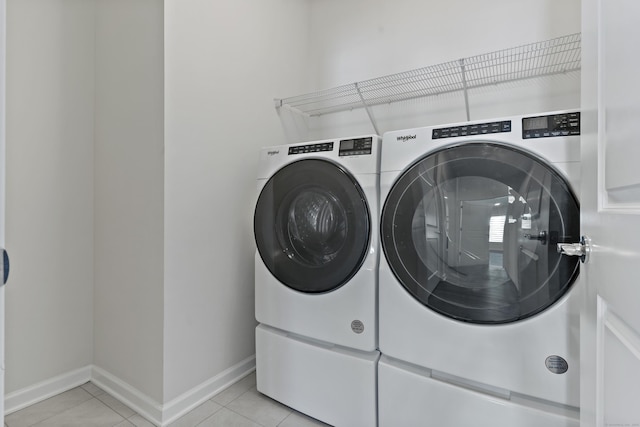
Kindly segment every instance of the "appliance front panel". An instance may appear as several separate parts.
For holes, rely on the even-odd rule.
[[[512,427],[579,427],[579,410],[560,410],[554,407],[542,409],[534,402],[499,397],[490,395],[467,388],[461,387],[433,378],[427,370],[413,369],[409,366],[397,364],[393,361],[383,356],[378,365],[378,380],[379,390],[378,399],[379,427],[414,426],[429,425],[447,427],[471,426]]]

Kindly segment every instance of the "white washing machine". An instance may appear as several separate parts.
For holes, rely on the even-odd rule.
[[[376,424],[377,326],[377,282],[379,251],[378,205],[380,137],[372,135],[269,147],[261,151],[258,174],[258,196],[254,218],[254,231],[257,249],[255,260],[255,314],[260,324],[256,330],[257,387],[259,391],[297,410],[335,426],[370,426]]]
[[[383,136],[380,183],[382,207],[380,223],[382,251],[379,276],[379,345],[383,356],[379,364],[379,426],[436,425],[446,427],[470,425],[499,427],[526,426],[578,427],[579,421],[579,283],[579,259],[558,254],[556,244],[580,241],[580,211],[577,196],[580,171],[580,112],[556,112],[390,132]]]

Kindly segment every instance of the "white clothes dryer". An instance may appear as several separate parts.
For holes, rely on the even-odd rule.
[[[580,171],[580,112],[557,112],[391,132],[384,134],[381,165],[381,241],[384,255],[380,261],[379,284],[380,351],[385,355],[379,364],[379,418],[381,426],[421,425],[426,418],[441,426],[578,426],[579,388],[579,259],[558,254],[556,244],[580,241],[580,212],[577,194]]]
[[[378,206],[380,138],[374,135],[269,147],[261,151],[258,174],[258,196],[254,218],[254,231],[257,249],[255,259],[255,315],[260,324],[256,330],[257,386],[259,391],[317,419],[339,426],[376,425],[376,371],[379,354],[377,350],[377,278],[379,254]]]

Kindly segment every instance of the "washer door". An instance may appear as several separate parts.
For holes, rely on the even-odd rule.
[[[370,216],[368,206],[361,187],[347,171],[332,162],[308,159],[292,163],[282,168],[269,179],[258,198],[254,218],[254,230],[257,247],[264,264],[275,277],[285,285],[295,290],[308,293],[328,292],[341,286],[354,276],[362,264],[368,251],[370,232]]]
[[[509,323],[535,315],[550,306],[565,294],[578,275],[580,263],[576,257],[561,256],[556,250],[556,243],[579,241],[579,205],[569,186],[557,172],[530,154],[504,145],[489,143],[470,143],[433,152],[410,167],[394,184],[383,207],[381,221],[382,243],[385,256],[395,276],[409,293],[426,307],[451,318],[472,323],[493,324]]]

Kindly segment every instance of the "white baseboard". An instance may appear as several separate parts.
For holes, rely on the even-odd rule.
[[[254,371],[256,364],[255,355],[246,359],[229,368],[212,378],[191,389],[165,404],[163,410],[163,425],[169,424],[203,403],[215,395]]]
[[[91,381],[96,385],[126,405],[146,419],[158,426],[162,426],[162,404],[156,401],[137,389],[114,375],[99,367],[92,366],[92,376]]]
[[[92,379],[92,366],[87,366],[82,368],[69,372],[35,384],[8,394],[5,397],[5,414],[9,414],[24,408],[81,385]]]
[[[229,386],[243,378],[255,370],[255,355],[242,361],[168,402],[161,404],[114,375],[97,366],[88,366],[11,393],[5,396],[5,414],[9,414],[85,383],[91,381],[148,420],[158,426],[165,426],[179,418]]]

